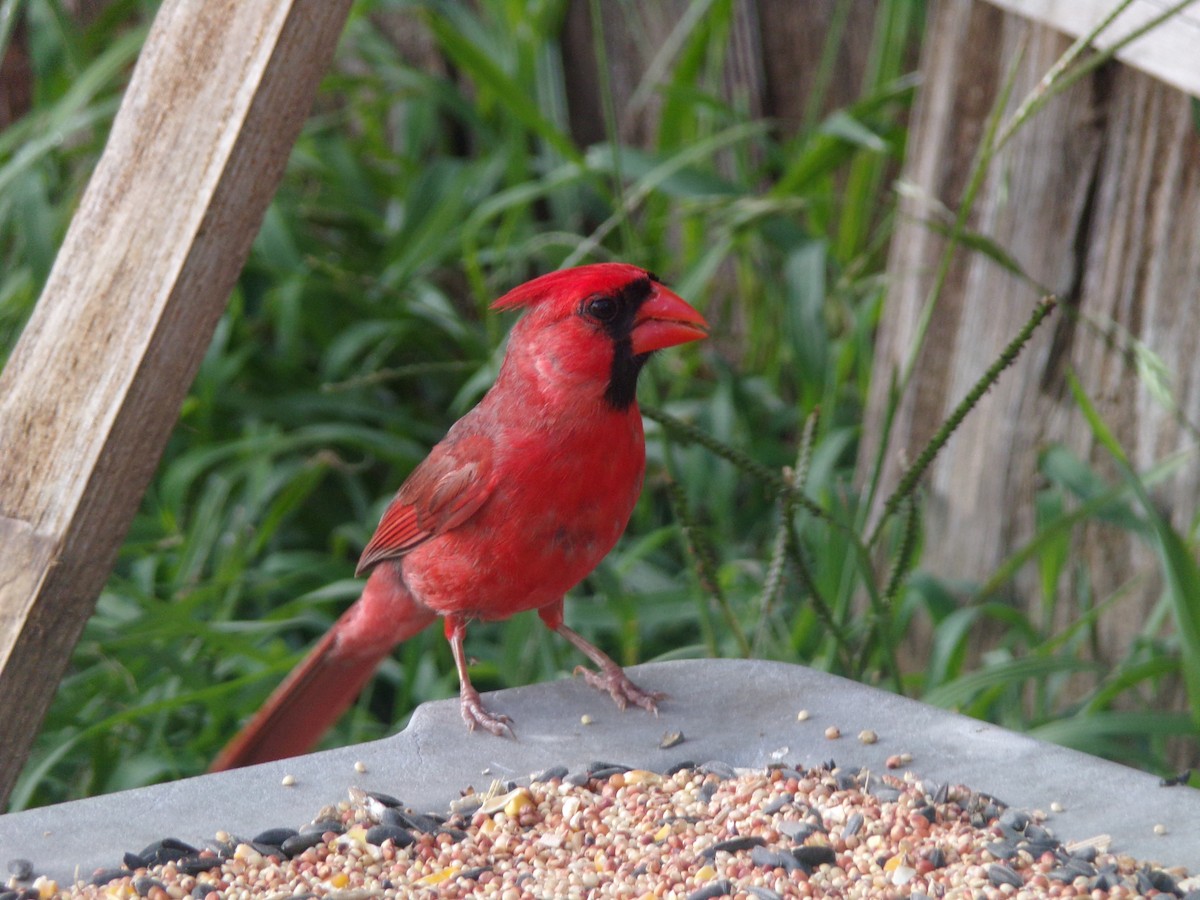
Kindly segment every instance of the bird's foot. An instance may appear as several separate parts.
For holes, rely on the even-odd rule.
[[[631,703],[657,715],[657,701],[667,698],[665,693],[643,689],[634,683],[619,666],[613,664],[611,668],[603,667],[599,673],[578,665],[574,671],[576,675],[581,675],[590,686],[610,694],[619,708],[623,710]]]
[[[473,689],[469,691],[462,691],[460,697],[461,714],[469,729],[473,732],[478,725],[497,737],[502,737],[506,734],[515,739],[515,733],[511,726],[511,718],[502,714],[496,714],[489,712],[483,704],[478,692]]]

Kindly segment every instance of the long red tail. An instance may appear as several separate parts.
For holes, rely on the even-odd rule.
[[[227,744],[208,769],[217,772],[298,755],[307,752],[342,713],[348,708],[384,658],[396,644],[415,635],[434,620],[437,614],[415,602],[400,582],[392,565],[375,567],[360,598],[340,618],[302,662],[283,681],[249,723]]]

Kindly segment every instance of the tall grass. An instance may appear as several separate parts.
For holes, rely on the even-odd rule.
[[[642,148],[618,145],[610,92],[606,143],[584,148],[569,133],[559,40],[564,0],[413,3],[359,0],[330,73],[121,554],[13,798],[14,809],[197,773],[359,590],[353,564],[393,490],[493,379],[507,323],[485,312],[488,301],[523,278],[572,262],[620,257],[655,269],[719,325],[713,341],[656,359],[643,382],[650,466],[645,495],[620,546],[568,600],[567,621],[623,662],[737,654],[796,661],[861,678],[1066,742],[1164,767],[1166,738],[1187,728],[1187,716],[1117,713],[1119,700],[1193,667],[1195,659],[1148,627],[1143,641],[1082,700],[1062,688],[1082,668],[1078,650],[1111,600],[1097,599],[1092,617],[1061,631],[994,598],[1020,566],[1038,566],[1050,594],[1057,589],[1072,527],[1102,517],[1160,544],[1185,593],[1193,583],[1186,543],[1155,518],[1138,490],[1155,472],[1108,484],[1059,449],[1045,453],[1038,536],[988,582],[961,593],[918,568],[922,538],[918,471],[875,524],[853,479],[895,198],[889,185],[904,149],[906,113],[917,83],[904,68],[922,24],[920,4],[881,1],[860,100],[822,117],[818,76],[807,124],[792,135],[752,117],[723,94],[733,3],[696,0],[635,96],[662,99],[655,140]],[[0,136],[0,346],[6,354],[34,302],[103,137],[154,4],[118,1],[96,25],[77,31],[56,0],[26,0],[22,11],[40,26],[31,45],[40,82],[34,111]],[[454,664],[434,629],[400,647],[327,744],[375,738],[401,725],[417,702],[455,695]],[[487,689],[560,677],[576,664],[570,648],[523,621],[472,626],[468,640],[477,686]],[[417,14],[454,76],[412,66],[389,37],[385,16]],[[904,671],[896,653],[919,609],[935,621],[935,650],[924,671]],[[1006,635],[976,670],[968,670],[967,634],[984,619],[1003,622]]]

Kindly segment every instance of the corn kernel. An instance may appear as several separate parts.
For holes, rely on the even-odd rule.
[[[451,866],[436,872],[432,873],[418,880],[417,884],[428,885],[433,885],[442,883],[456,876],[461,871],[461,867],[457,866]]]
[[[518,788],[510,794],[508,799],[504,806],[504,811],[507,816],[514,819],[518,817],[521,811],[535,805],[531,793],[525,788]]]

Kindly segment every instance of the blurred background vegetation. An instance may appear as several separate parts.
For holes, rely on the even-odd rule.
[[[197,774],[359,590],[352,569],[387,500],[416,463],[493,380],[509,321],[487,313],[489,301],[520,281],[563,265],[618,258],[650,267],[711,318],[715,338],[657,358],[642,380],[650,460],[645,494],[623,541],[568,601],[567,621],[622,662],[753,654],[837,672],[1148,769],[1167,772],[1180,756],[1171,739],[1194,729],[1188,712],[1146,708],[1139,698],[1184,675],[1189,636],[1162,627],[1176,609],[1165,592],[1161,614],[1118,666],[1102,667],[1079,653],[1105,606],[1063,628],[1005,596],[1016,571],[1034,566],[1051,594],[1070,558],[1071,529],[1099,517],[1163,547],[1165,591],[1199,586],[1188,542],[1138,501],[1139,475],[1109,482],[1066,452],[1045,452],[1037,538],[985,583],[949,583],[920,567],[922,507],[918,479],[894,498],[881,525],[869,513],[886,499],[872,495],[871,463],[858,460],[863,413],[872,365],[915,72],[925,4],[880,0],[867,17],[834,2],[788,114],[755,107],[734,55],[738,3],[698,0],[664,23],[640,82],[614,85],[603,32],[635,5],[557,0],[357,0],[342,44],[161,462],[12,800],[15,809]],[[20,45],[30,66],[28,107],[0,133],[0,360],[8,354],[44,283],[157,5],[153,0],[112,0],[85,14],[59,0],[0,0],[0,47]],[[401,646],[325,745],[374,739],[402,727],[416,703],[457,694],[453,662],[437,628]],[[564,643],[523,618],[470,629],[474,682],[484,690],[564,677],[579,660]],[[918,664],[902,662],[904,641],[918,616],[932,629],[931,653]],[[855,82],[837,69],[849,26],[858,29]],[[984,620],[1002,627],[983,647],[970,636]],[[1004,254],[979,240],[962,251]]]

